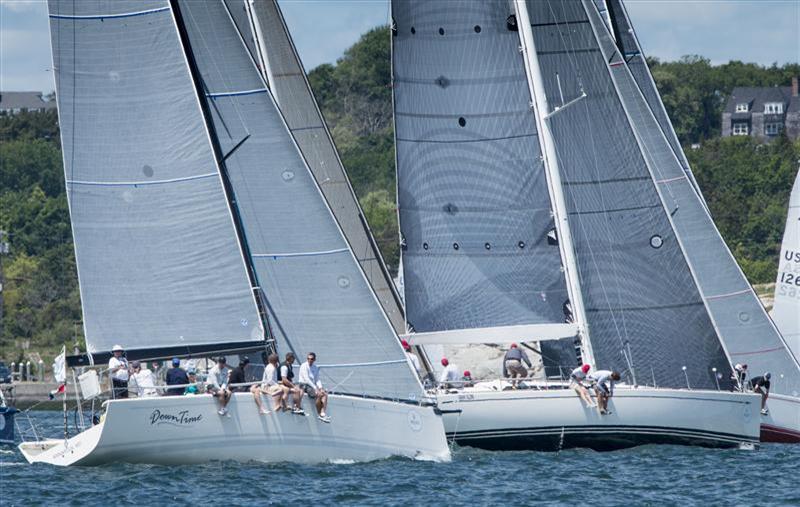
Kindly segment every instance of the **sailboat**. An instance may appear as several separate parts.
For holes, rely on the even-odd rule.
[[[528,382],[529,389],[513,389],[501,379],[437,393],[448,437],[461,444],[486,448],[554,450],[577,446],[608,450],[650,443],[671,443],[720,447],[754,446],[759,439],[759,398],[730,390],[731,359],[721,332],[730,323],[718,321],[685,244],[690,240],[676,218],[706,206],[633,77],[630,56],[621,52],[608,26],[608,19],[593,0],[446,2],[392,0],[392,54],[399,213],[408,340],[417,346],[525,342],[553,343],[572,354],[561,363],[568,372],[577,365],[573,345],[577,343],[583,363],[622,371],[626,383],[615,391],[609,416],[584,405],[564,383]],[[678,204],[669,183],[684,181],[693,205]]]
[[[247,45],[227,1],[158,0],[103,2],[50,0],[49,12],[66,179],[83,309],[87,354],[67,358],[68,367],[87,366],[107,361],[112,344],[123,343],[131,360],[219,355],[268,350],[302,356],[316,351],[327,390],[332,423],[287,413],[259,414],[250,393],[233,394],[228,417],[219,415],[211,395],[118,399],[105,402],[101,421],[73,436],[20,444],[27,461],[64,465],[92,465],[115,461],[164,464],[233,460],[312,462],[379,459],[394,455],[439,460],[450,459],[441,420],[400,348],[396,334],[308,166]]]
[[[798,173],[791,192],[785,229],[781,250],[774,296],[774,304],[772,312],[772,317],[779,330],[788,343],[790,348],[797,358],[800,353],[800,171]]]
[[[710,314],[732,364],[746,363],[751,376],[771,372],[773,376],[769,402],[769,414],[762,417],[761,440],[768,442],[800,442],[800,362],[796,340],[779,332],[715,226],[661,101],[623,3],[619,0],[607,0],[608,16],[620,52],[624,55],[634,81],[627,84],[638,87],[646,102],[631,107],[642,113],[641,126],[655,136],[649,144],[652,151],[661,191],[670,199],[675,210],[672,219]]]

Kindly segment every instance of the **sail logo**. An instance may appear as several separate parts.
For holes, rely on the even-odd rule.
[[[800,263],[800,251],[785,250],[784,255],[784,260],[796,263]]]
[[[160,426],[165,424],[178,427],[184,427],[193,425],[193,424],[202,420],[202,414],[190,416],[188,410],[181,411],[176,414],[164,413],[157,409],[154,409],[149,418],[151,425]]]

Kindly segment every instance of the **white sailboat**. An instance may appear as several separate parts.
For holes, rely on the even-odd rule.
[[[665,157],[675,156],[629,66],[593,0],[446,2],[393,0],[392,50],[399,212],[408,339],[415,345],[532,342],[568,352],[562,365],[569,371],[575,366],[574,343],[579,343],[582,359],[596,367],[622,370],[626,385],[617,387],[608,416],[586,407],[564,383],[528,382],[529,389],[512,389],[502,380],[436,392],[448,436],[457,442],[485,448],[554,450],[579,446],[607,450],[649,443],[671,443],[724,447],[756,444],[759,433],[759,397],[730,390],[731,360],[676,221],[678,210],[663,174]],[[698,206],[705,210],[703,201],[683,167],[675,164]]]
[[[152,0],[103,2],[50,0],[49,8],[64,162],[82,301],[87,354],[66,358],[69,366],[87,366],[107,360],[113,343],[124,343],[129,360],[204,356],[264,350],[293,351],[298,359],[315,350],[330,397],[331,424],[317,419],[307,399],[307,417],[286,413],[259,414],[250,393],[234,393],[227,416],[220,416],[210,395],[120,399],[104,402],[101,422],[69,437],[26,442],[18,446],[28,461],[62,465],[91,465],[117,461],[164,464],[205,462],[218,459],[310,462],[378,459],[395,455],[436,460],[450,459],[440,416],[428,402],[372,289],[257,67],[227,1]]]
[[[775,289],[772,317],[776,325],[796,357],[800,355],[800,171],[798,173],[791,192],[785,229],[780,254],[777,279]]]

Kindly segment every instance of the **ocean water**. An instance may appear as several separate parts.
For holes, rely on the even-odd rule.
[[[0,446],[0,505],[204,505],[356,505],[457,505],[463,507],[479,505],[529,505],[533,504],[581,506],[632,505],[775,505],[800,506],[800,445],[764,444],[758,451],[716,450],[675,446],[647,446],[607,453],[573,449],[557,453],[519,452],[491,452],[456,446],[451,464],[395,459],[367,463],[310,465],[216,462],[204,465],[170,466],[115,464],[97,467],[58,468],[44,465],[28,465],[16,449]],[[48,434],[56,436],[62,420],[59,412],[32,413]]]

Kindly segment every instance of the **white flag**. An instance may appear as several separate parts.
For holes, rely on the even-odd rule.
[[[53,366],[54,375],[55,381],[61,383],[65,382],[66,378],[65,357],[65,347],[62,347],[61,354],[55,358]]]

